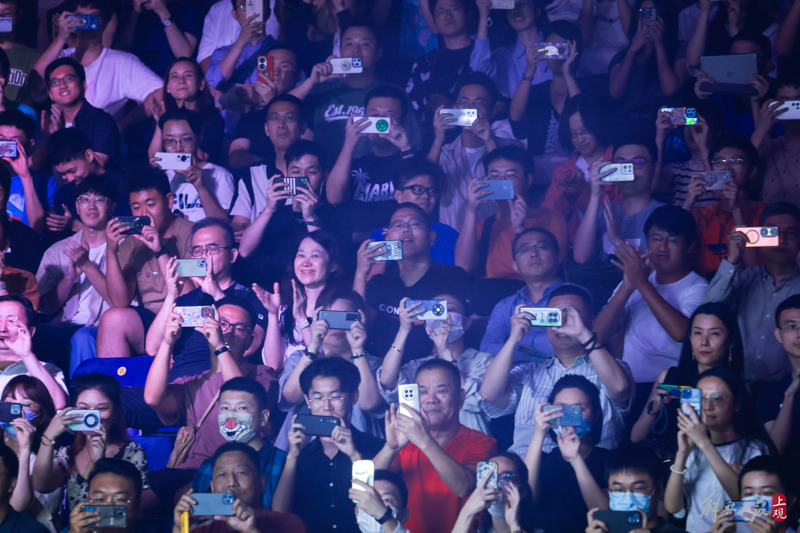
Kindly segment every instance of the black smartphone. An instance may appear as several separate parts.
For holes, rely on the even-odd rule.
[[[96,511],[100,513],[100,517],[99,521],[93,524],[90,529],[94,527],[105,528],[127,528],[127,507],[120,505],[82,505],[82,511]]]
[[[116,219],[124,224],[126,228],[121,234],[126,235],[141,234],[144,226],[150,225],[150,216],[121,216]]]
[[[320,310],[319,315],[319,319],[327,322],[330,329],[349,330],[351,325],[356,322],[360,321],[360,315],[358,312],[342,311]]]
[[[0,422],[11,422],[11,421],[24,416],[22,412],[22,405],[18,403],[2,402],[0,405]]]
[[[339,421],[337,417],[327,416],[320,416],[308,414],[298,414],[296,422],[305,426],[304,434],[308,436],[314,435],[318,436],[331,437],[334,428],[339,425]]]
[[[641,528],[642,524],[642,518],[640,513],[636,511],[621,511],[599,510],[594,512],[594,517],[606,524],[608,533],[628,533],[633,530]]]

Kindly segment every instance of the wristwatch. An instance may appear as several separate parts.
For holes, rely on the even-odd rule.
[[[387,509],[383,516],[380,518],[376,519],[377,523],[382,525],[390,519],[393,518],[393,514],[391,508],[387,507]]]
[[[167,18],[162,21],[164,27],[166,28],[170,27],[173,23],[172,24],[171,18]]]

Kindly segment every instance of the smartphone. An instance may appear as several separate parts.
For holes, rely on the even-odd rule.
[[[269,55],[265,55],[257,57],[257,83],[267,84],[266,80],[270,80],[274,79],[274,57]]]
[[[16,158],[18,155],[18,149],[16,141],[0,141],[0,157],[12,158]]]
[[[735,226],[734,229],[745,234],[748,240],[746,247],[767,247],[778,246],[779,244],[778,227],[749,227]]]
[[[254,15],[257,15],[256,21],[262,22],[264,21],[263,4],[263,0],[247,0],[245,5],[246,17],[247,19]]]
[[[376,241],[368,244],[369,249],[375,246],[383,246],[387,251],[387,252],[374,258],[377,261],[384,261],[399,260],[403,258],[401,241],[395,241]]]
[[[325,321],[330,329],[343,330],[349,330],[352,324],[360,321],[360,314],[357,312],[321,310],[319,313],[319,319]]]
[[[621,511],[599,510],[594,512],[594,518],[606,524],[608,533],[628,533],[636,529],[640,529],[642,525],[642,517],[638,511]]]
[[[11,421],[24,416],[22,410],[22,405],[18,403],[2,402],[0,405],[0,422],[11,422]]]
[[[202,327],[206,319],[214,316],[214,309],[210,306],[176,306],[173,311],[182,317],[181,326],[185,328],[192,327]]]
[[[562,407],[562,414],[557,418],[550,420],[551,425],[556,426],[579,426],[582,422],[582,410],[580,405],[568,405],[556,404],[554,405],[544,406],[543,409],[545,412],[556,408],[557,407]]]
[[[514,9],[515,5],[515,0],[492,0],[492,9],[502,9],[509,10]]]
[[[192,505],[192,511],[195,516],[230,516],[235,515],[232,508],[235,500],[235,495],[231,493],[194,493],[190,496],[198,503]]]
[[[638,10],[639,15],[640,27],[644,29],[648,28],[651,24],[653,22],[657,20],[657,10],[654,8],[642,8]]]
[[[355,58],[345,57],[343,58],[331,58],[329,61],[332,67],[332,74],[348,74],[363,73],[362,58]]]
[[[690,416],[689,409],[694,409],[695,415],[700,416],[702,399],[702,391],[697,388],[685,388],[680,391],[680,404],[682,412],[688,416]]]
[[[491,191],[491,193],[481,198],[481,200],[510,200],[515,198],[514,183],[512,180],[480,180],[478,183],[482,185],[487,184],[480,190],[487,191]]]
[[[117,217],[117,221],[123,223],[127,229],[121,232],[122,235],[128,235],[141,234],[144,226],[150,226],[151,221],[149,216],[121,216]]]
[[[724,182],[730,179],[731,175],[730,171],[711,171],[703,173],[704,179],[709,185],[707,189],[709,191],[718,190],[722,190],[724,186]]]
[[[490,489],[498,489],[498,477],[499,467],[497,462],[485,461],[477,462],[476,480],[479,484],[483,478],[491,471],[491,476],[485,486]]]
[[[751,522],[757,517],[765,518],[771,516],[772,504],[771,500],[765,497],[762,497],[755,501],[727,501],[724,505],[724,511],[733,511],[733,518],[734,522]]]
[[[542,308],[524,307],[520,309],[520,311],[533,315],[534,318],[530,320],[531,324],[538,327],[561,327],[563,323],[562,310],[555,308]]]
[[[778,105],[778,109],[787,109],[781,114],[775,117],[780,120],[795,120],[800,119],[800,100],[788,100],[782,103],[778,102],[774,102],[769,105],[772,108]]]
[[[537,46],[537,51],[544,52],[547,59],[567,59],[569,56],[569,44],[567,43],[541,42],[543,43],[536,43],[532,46]]]
[[[472,126],[475,121],[478,117],[478,113],[477,109],[461,108],[444,108],[439,110],[439,114],[449,114],[453,116],[455,120],[447,123],[448,125],[465,127]]]
[[[77,18],[81,19],[82,23],[80,26],[75,26],[73,29],[77,31],[94,31],[99,30],[100,25],[99,16],[95,14],[86,14],[84,15],[69,15],[69,18]]]
[[[309,179],[306,177],[286,177],[280,178],[280,177],[275,179],[279,183],[284,183],[289,190],[291,195],[294,196],[298,194],[298,189],[301,188],[309,189],[308,185]]]
[[[613,168],[615,171],[601,179],[602,181],[613,182],[634,181],[635,177],[632,163],[614,163],[605,165],[599,169],[601,173]]]
[[[339,425],[339,421],[337,417],[329,416],[322,416],[307,414],[298,414],[296,422],[303,425],[306,429],[302,432],[309,437],[310,435],[329,437],[331,436],[334,428]]]
[[[671,396],[676,398],[680,398],[681,394],[681,390],[690,388],[692,387],[686,386],[680,386],[660,383],[657,388],[666,391]]]
[[[414,317],[418,320],[446,320],[448,315],[448,305],[447,300],[407,300],[404,307],[408,308],[420,303],[421,305],[418,309],[418,314]]]
[[[417,413],[421,412],[419,393],[419,386],[415,383],[410,384],[402,384],[398,385],[398,399],[399,403],[398,410],[398,414],[403,414],[410,417],[411,415],[406,406],[414,409]]]
[[[669,115],[671,123],[676,126],[692,125],[696,125],[698,120],[696,112],[696,108],[689,108],[683,107],[677,108],[663,107],[660,111]]]
[[[0,33],[11,33],[13,30],[13,19],[10,17],[0,17]]]
[[[99,410],[83,410],[73,409],[69,411],[69,415],[81,415],[81,418],[77,422],[69,424],[68,427],[73,431],[95,431],[99,429],[101,424],[101,415]]]
[[[385,133],[390,129],[392,121],[391,117],[367,117],[369,121],[365,128],[360,132],[364,134],[380,134]],[[354,123],[366,117],[355,116],[351,119]]]
[[[358,480],[370,486],[374,486],[374,464],[372,460],[359,460],[352,463],[352,479]],[[358,490],[364,490],[358,485],[352,482],[351,487]]]
[[[161,159],[157,163],[162,170],[182,171],[188,169],[192,164],[192,158],[191,154],[185,153],[178,153],[156,152],[155,157]]]
[[[207,266],[206,259],[176,259],[176,273],[180,278],[199,277],[204,277],[207,272]]]
[[[96,528],[127,528],[127,507],[120,505],[83,505],[81,509],[88,512],[97,511],[101,512],[99,521],[91,525],[89,529]]]

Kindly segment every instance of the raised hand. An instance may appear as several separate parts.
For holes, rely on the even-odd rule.
[[[489,196],[492,192],[489,190],[488,185],[484,180],[475,179],[469,183],[466,196],[467,198],[467,210],[474,212],[483,204],[490,200],[484,200],[484,197]]]
[[[319,319],[319,313],[322,309],[322,307],[318,307],[314,313],[314,319],[311,324],[310,327],[311,336],[307,348],[311,353],[317,353],[321,345],[324,338],[327,334],[329,330],[329,326],[326,321]]]
[[[346,337],[351,349],[352,354],[363,354],[367,337],[367,333],[365,325],[365,317],[362,311],[360,309],[359,312],[360,320],[351,324],[350,328],[346,333]]]
[[[386,443],[388,447],[394,450],[399,450],[408,444],[409,440],[405,433],[404,433],[399,430],[397,421],[398,417],[397,411],[398,407],[395,403],[391,403],[390,408],[386,411],[385,420],[385,427]]]
[[[444,140],[446,131],[457,127],[451,124],[457,120],[452,114],[448,113],[440,114],[440,110],[444,108],[444,106],[439,106],[433,115],[433,127],[436,139],[440,140]]]
[[[342,453],[354,460],[360,459],[360,456],[354,442],[351,429],[345,426],[345,421],[339,416],[339,424],[333,430],[330,439]],[[326,437],[320,437],[323,441],[329,439]]]
[[[292,418],[292,422],[288,433],[289,449],[287,453],[289,457],[297,458],[304,447],[306,443],[307,437],[302,431],[306,429],[304,425],[297,423],[297,413]]]
[[[511,224],[516,234],[521,233],[525,228],[525,224],[528,212],[527,204],[524,198],[518,195],[517,194],[513,200],[507,200],[510,213]]]
[[[268,292],[256,283],[253,283],[251,287],[260,302],[270,315],[277,317],[280,311],[282,303],[281,304],[280,286],[278,282],[275,282],[273,286],[273,292]]]
[[[743,253],[746,246],[749,241],[746,235],[742,232],[734,228],[734,231],[726,237],[726,239],[728,250],[727,260],[734,265],[738,264],[740,256]]]
[[[214,520],[224,521],[231,530],[243,533],[249,533],[253,531],[257,531],[255,518],[256,514],[254,510],[248,505],[238,498],[235,498],[232,508],[234,514],[229,516],[214,516]]]
[[[66,205],[61,204],[65,214],[60,215],[51,210],[46,219],[46,224],[49,231],[56,232],[60,232],[72,227],[71,226],[73,218],[69,210]]]
[[[165,324],[165,329],[163,338],[163,342],[165,342],[171,346],[173,346],[181,334],[182,328],[182,318],[180,314],[174,312],[175,305],[173,303],[173,311],[170,315]]]
[[[510,320],[510,328],[509,339],[519,343],[530,330],[532,326],[531,320],[535,318],[528,313],[525,313],[520,310],[525,306],[522,303],[515,308],[515,313]]]

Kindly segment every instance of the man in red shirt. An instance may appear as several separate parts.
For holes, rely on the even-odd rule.
[[[416,382],[419,386],[421,413],[405,405],[400,412],[393,403],[386,417],[386,444],[374,459],[376,469],[393,469],[401,473],[408,487],[410,517],[404,526],[415,533],[438,533],[452,529],[462,503],[475,486],[477,462],[489,457],[496,452],[496,441],[489,436],[461,425],[459,421],[459,411],[464,399],[460,375],[456,366],[444,360],[433,359],[420,366],[416,375]]]

